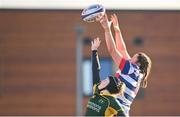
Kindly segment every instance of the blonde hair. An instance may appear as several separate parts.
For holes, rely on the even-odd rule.
[[[142,74],[143,74],[143,77],[140,85],[142,88],[146,88],[147,86],[147,80],[150,73],[151,68],[152,64],[151,60],[146,54],[141,52],[142,53],[138,53],[138,59],[137,63],[141,65],[139,66]]]

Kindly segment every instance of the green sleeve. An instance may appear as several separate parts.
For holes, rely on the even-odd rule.
[[[95,51],[92,51],[92,70],[93,84],[94,85],[98,83],[100,83],[100,64],[97,50],[93,50]]]

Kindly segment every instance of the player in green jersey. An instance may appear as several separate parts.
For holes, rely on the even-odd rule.
[[[88,116],[125,116],[124,112],[122,107],[120,107],[116,98],[117,95],[122,95],[124,91],[125,87],[125,84],[124,84],[118,79],[112,76],[109,76],[105,79],[101,81],[100,82],[100,77],[99,73],[100,71],[100,67],[98,55],[97,50],[100,45],[101,40],[100,42],[99,38],[97,38],[91,43],[92,57],[92,64],[93,82],[93,95],[88,102],[85,116]]]

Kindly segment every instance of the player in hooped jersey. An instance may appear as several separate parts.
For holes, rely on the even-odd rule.
[[[105,39],[108,50],[112,58],[115,63],[119,68],[119,69],[116,73],[116,77],[117,77],[123,82],[126,84],[126,88],[123,96],[118,96],[119,103],[125,110],[127,116],[129,116],[129,113],[130,107],[140,87],[145,88],[147,87],[147,82],[148,76],[150,72],[151,66],[151,61],[149,57],[144,53],[140,52],[136,54],[132,57],[131,58],[129,54],[127,51],[126,46],[122,37],[121,31],[120,30],[117,16],[115,14],[111,15],[111,21],[108,20],[107,14],[106,14],[100,19],[99,20],[97,16],[97,19],[101,24],[104,30],[105,35]],[[113,24],[113,26],[115,33],[115,42],[112,35],[111,28],[111,24]]]

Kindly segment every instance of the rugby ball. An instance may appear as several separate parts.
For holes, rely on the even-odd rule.
[[[92,22],[96,21],[96,17],[99,16],[101,17],[102,16],[105,14],[105,7],[101,6],[103,5],[97,4],[93,4],[95,5],[92,5],[86,8],[82,11],[81,17],[84,21],[88,22]]]

